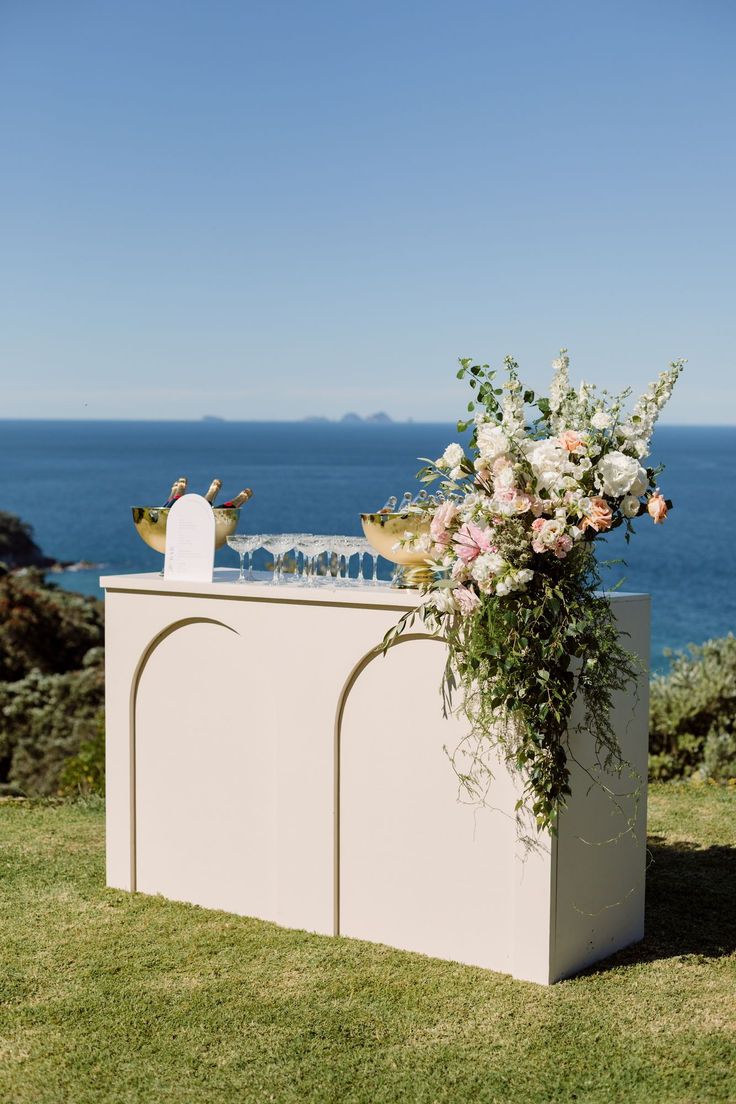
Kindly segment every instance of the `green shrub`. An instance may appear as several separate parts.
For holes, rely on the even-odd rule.
[[[724,638],[708,641],[701,645],[690,645],[688,652],[675,655],[668,674],[655,676],[651,679],[650,713],[650,777],[664,780],[696,773],[720,782],[736,777],[736,638],[730,634]]]
[[[76,754],[72,755],[64,764],[60,773],[60,793],[65,796],[84,796],[92,794],[104,795],[105,765],[105,734],[104,713],[101,709],[97,716],[95,734],[90,738],[82,741]]]
[[[89,649],[103,645],[104,640],[102,606],[99,600],[59,589],[45,584],[41,573],[34,570],[22,575],[10,573],[0,577],[0,681],[9,682],[24,678],[33,668],[45,673],[60,673],[80,668]]]
[[[54,795],[65,785],[63,777],[67,762],[71,756],[91,756],[85,745],[99,740],[100,715],[104,700],[104,670],[99,661],[101,650],[92,649],[85,667],[77,671],[48,674],[36,669],[24,678],[11,683],[0,683],[0,779],[9,791],[29,795]]]

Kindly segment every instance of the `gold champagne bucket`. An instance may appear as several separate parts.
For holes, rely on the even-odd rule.
[[[133,520],[137,531],[142,540],[150,547],[164,555],[166,546],[166,531],[169,508],[159,507],[132,507]],[[215,523],[215,549],[223,546],[228,536],[232,535],[236,530],[241,512],[240,508],[223,508],[213,507]]]
[[[384,558],[397,565],[392,586],[408,588],[420,588],[428,586],[433,580],[437,566],[427,553],[415,550],[393,547],[400,541],[406,539],[406,534],[411,533],[413,538],[429,532],[430,520],[426,515],[409,513],[367,513],[360,515],[364,534],[374,550]]]

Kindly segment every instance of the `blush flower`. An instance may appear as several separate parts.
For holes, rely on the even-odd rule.
[[[480,600],[477,594],[472,590],[464,586],[460,586],[454,589],[454,597],[461,614],[466,617],[473,612],[480,604]]]
[[[451,502],[445,502],[436,509],[432,518],[430,525],[430,534],[435,543],[442,546],[446,546],[450,544],[451,535],[449,531],[456,519],[458,511],[456,505]]]
[[[489,551],[491,547],[491,530],[487,528],[483,530],[472,522],[468,522],[459,529],[453,538],[458,557],[466,563],[470,563],[482,552]]]
[[[566,430],[559,435],[560,444],[569,452],[574,452],[580,448],[584,443],[582,437],[576,432],[572,430]]]
[[[535,535],[532,544],[532,550],[539,554],[550,551],[559,559],[564,559],[573,547],[573,539],[565,530],[564,523],[558,519],[551,519],[537,518],[532,525],[532,531]]]
[[[668,512],[668,508],[665,499],[658,490],[649,500],[647,506],[647,511],[652,518],[655,524],[663,523],[667,516]]]

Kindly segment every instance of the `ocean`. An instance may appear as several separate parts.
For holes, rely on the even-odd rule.
[[[419,457],[437,457],[458,435],[453,424],[248,423],[244,422],[0,421],[0,508],[18,514],[33,526],[36,539],[46,554],[64,561],[90,561],[99,566],[90,571],[68,572],[52,578],[66,588],[98,594],[98,574],[159,570],[162,558],[143,544],[133,528],[130,506],[161,504],[178,474],[187,474],[190,489],[204,493],[215,475],[223,480],[223,494],[229,498],[248,485],[255,493],[241,514],[241,531],[360,533],[359,513],[379,509],[390,495],[414,488]],[[665,648],[676,649],[736,630],[736,557],[733,550],[736,509],[736,427],[659,427],[655,433],[651,462],[665,463],[660,487],[675,505],[665,524],[655,527],[648,517],[637,520],[637,534],[628,546],[618,532],[599,548],[599,558],[623,558],[627,562],[605,571],[608,586],[625,577],[624,589],[653,595],[652,656],[654,669],[666,669]],[[236,566],[235,554],[225,547],[217,555],[217,564]]]

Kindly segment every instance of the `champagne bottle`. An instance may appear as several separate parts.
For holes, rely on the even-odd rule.
[[[407,513],[411,505],[412,501],[412,495],[410,491],[408,491],[403,494],[402,501],[398,508],[398,512],[402,514]]]
[[[179,498],[185,493],[187,485],[187,477],[183,476],[178,479],[171,488],[171,492],[169,497],[165,503],[163,508],[170,508],[178,498]]]
[[[246,503],[252,496],[253,492],[251,488],[247,488],[242,491],[233,499],[223,503],[220,508],[227,508],[225,509],[237,508]]]
[[[421,489],[417,494],[412,501],[411,506],[416,508],[423,509],[428,505],[428,493],[426,489]]]
[[[214,505],[214,501],[222,486],[222,481],[216,478],[212,482],[204,497],[212,505]]]
[[[397,500],[396,496],[391,496],[386,502],[382,508],[377,512],[381,514],[391,513],[395,512],[397,504]]]

